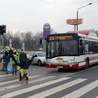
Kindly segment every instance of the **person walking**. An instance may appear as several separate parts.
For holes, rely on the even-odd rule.
[[[9,53],[9,57],[12,58],[12,59],[15,63],[17,66],[17,61],[15,59],[13,54],[15,54],[13,53],[17,51],[12,52],[14,51],[10,48]]]
[[[10,47],[9,54],[10,58],[13,54],[13,51]]]
[[[19,56],[19,53],[17,49],[16,51],[16,55]]]
[[[28,60],[27,56],[23,49],[21,49],[21,51],[19,55],[20,65],[19,63],[20,68],[19,75],[19,81],[21,81],[21,79],[24,75],[25,74],[26,74],[26,77],[28,81],[28,76],[27,75],[28,71],[26,67],[26,64],[25,64]],[[24,73],[24,72],[25,72],[26,73]]]
[[[10,59],[9,58],[8,52],[6,50],[5,53],[2,58],[3,62],[3,66],[2,70],[5,70],[6,74],[8,73],[7,69],[7,65],[8,65]]]
[[[19,57],[16,55],[16,52],[14,52],[14,54],[13,54],[13,58],[12,57],[10,58],[10,64],[12,65],[12,75],[14,75],[14,74],[17,75],[17,63],[19,63]],[[15,61],[17,61],[15,62]],[[16,62],[18,62],[16,63]],[[14,59],[13,58],[14,58]]]
[[[0,60],[2,57],[3,59],[4,51],[2,51],[0,56]]]
[[[22,48],[19,56],[19,58],[20,62],[25,61],[29,60],[28,59],[26,54]]]

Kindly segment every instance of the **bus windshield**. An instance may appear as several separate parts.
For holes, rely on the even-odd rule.
[[[78,40],[62,40],[56,41],[58,40],[54,41],[56,40],[48,42],[47,43],[47,51],[46,56],[49,57],[63,56],[69,56],[78,55]]]

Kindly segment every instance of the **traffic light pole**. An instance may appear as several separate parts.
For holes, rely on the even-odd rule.
[[[2,46],[4,49],[4,34],[2,34]]]
[[[2,44],[1,34],[0,35],[0,49]]]
[[[6,33],[6,25],[0,25],[0,49],[1,47],[4,48],[4,33]]]
[[[4,45],[4,39],[3,34],[0,34],[0,47],[2,47],[3,49]]]

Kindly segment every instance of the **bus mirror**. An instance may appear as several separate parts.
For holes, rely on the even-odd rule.
[[[49,42],[49,39],[44,39],[48,42]]]
[[[83,43],[81,39],[80,41],[80,45],[83,45]]]

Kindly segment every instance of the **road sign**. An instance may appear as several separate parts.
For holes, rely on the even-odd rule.
[[[49,35],[51,31],[50,24],[49,23],[45,23],[43,26],[43,38],[45,38]]]

